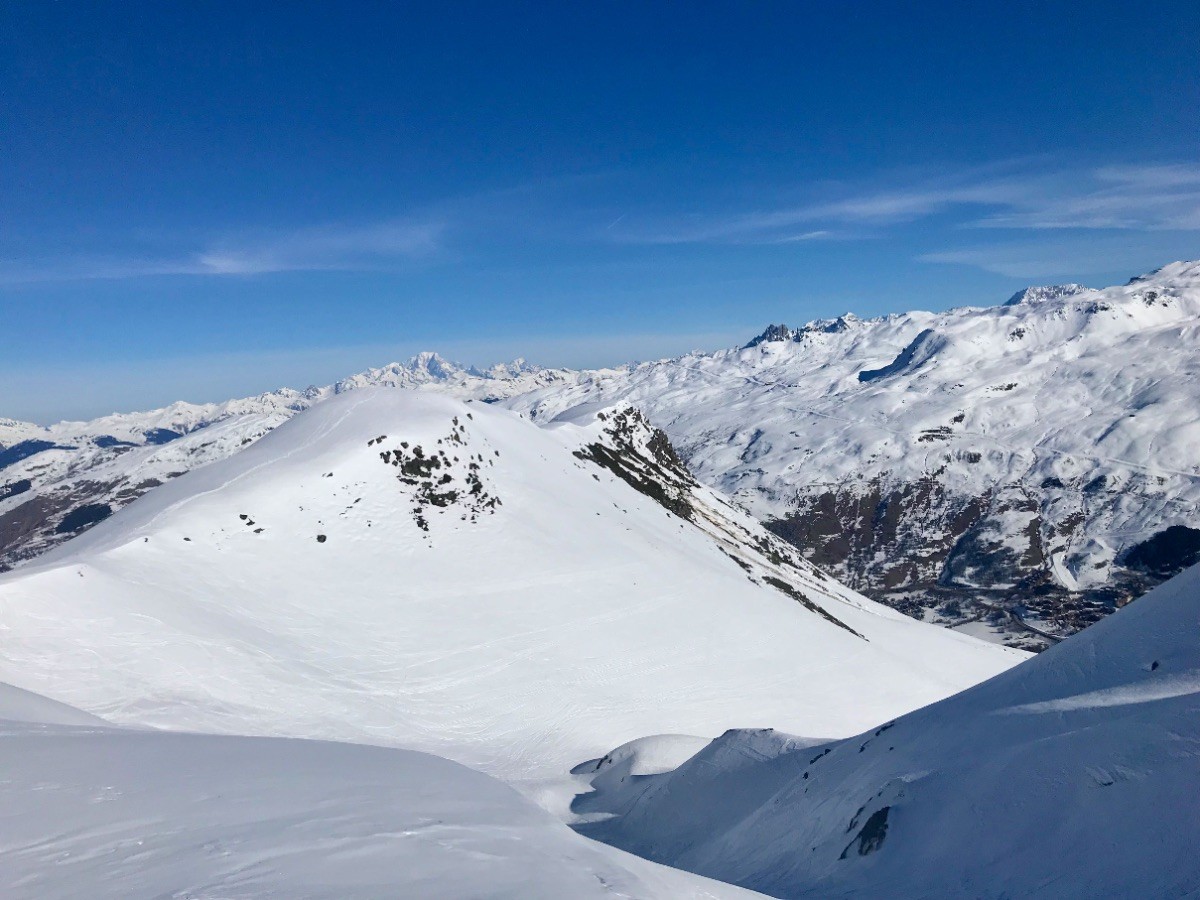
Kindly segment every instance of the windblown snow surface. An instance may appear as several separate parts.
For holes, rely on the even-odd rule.
[[[578,798],[576,806],[588,822],[581,830],[642,855],[782,897],[1190,897],[1200,895],[1200,863],[1195,850],[1200,828],[1200,597],[1200,567],[1194,567],[1075,637],[970,690],[842,741],[821,743],[768,731],[730,732],[675,769],[612,782],[596,763],[595,790]]]
[[[244,898],[548,898],[738,898],[750,892],[648,862],[581,837],[499,781],[443,759],[410,751],[316,741],[202,735],[116,728],[82,712],[0,684],[0,887],[8,900],[177,897],[210,900]]]
[[[672,452],[636,414],[581,414],[580,422],[543,430],[507,410],[416,392],[367,388],[323,401],[233,457],[178,478],[31,565],[0,577],[0,678],[121,723],[214,732],[347,740],[427,750],[508,778],[551,776],[626,740],[666,732],[712,737],[730,727],[774,725],[821,736],[840,736],[943,697],[1016,664],[1023,655],[912,621],[844,588],[671,463]]]

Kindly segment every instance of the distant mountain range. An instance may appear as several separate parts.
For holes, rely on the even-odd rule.
[[[1026,289],[999,306],[907,313],[866,320],[848,315],[795,328],[774,324],[744,347],[592,372],[542,368],[521,361],[480,371],[428,354],[307,391],[283,390],[221,404],[176,404],[161,410],[45,427],[0,419],[0,566],[11,567],[84,530],[143,493],[180,473],[238,452],[302,409],[333,395],[369,385],[448,393],[460,399],[504,404],[543,424],[605,406],[634,405],[667,433],[699,480],[729,494],[813,560],[861,592],[914,616],[1032,649],[1082,628],[1200,557],[1200,299],[1200,263],[1180,261],[1118,287],[1096,290],[1073,284]]]
[[[777,324],[740,349],[684,356],[584,378],[518,397],[511,404],[543,422],[583,403],[633,403],[669,434],[699,479],[732,495],[813,560],[866,594],[916,616],[1033,647],[1087,625],[1200,557],[1200,263],[1181,261],[1113,289],[1093,290],[1077,285],[1030,288],[996,307],[908,313],[863,320],[849,315],[793,329]]]

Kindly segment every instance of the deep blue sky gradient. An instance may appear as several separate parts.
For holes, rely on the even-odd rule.
[[[1194,2],[746,4],[18,2],[0,6],[0,415],[46,420],[321,382],[428,347],[481,364],[519,354],[551,364],[596,365],[736,343],[773,321],[998,302],[1025,283],[1076,280],[1102,285],[1200,250],[1200,5]]]

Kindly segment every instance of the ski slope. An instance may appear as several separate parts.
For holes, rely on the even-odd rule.
[[[513,780],[554,775],[629,739],[666,732],[712,737],[733,726],[774,725],[818,736],[840,736],[946,696],[1014,665],[1022,654],[909,620],[838,585],[670,461],[671,451],[639,417],[595,411],[547,430],[509,411],[421,392],[366,388],[338,395],[295,417],[235,455],[177,478],[32,564],[0,577],[0,679],[121,723],[208,732],[331,739],[422,749]]]

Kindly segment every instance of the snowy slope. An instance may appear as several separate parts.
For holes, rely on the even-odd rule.
[[[784,897],[1180,897],[1200,894],[1200,864],[1194,851],[1200,816],[1195,794],[1200,761],[1200,567],[1194,567],[1088,630],[979,686],[847,740],[816,746],[773,733],[730,732],[674,771],[642,778],[636,786],[598,785],[598,795],[581,798],[583,806],[617,816],[584,827],[587,832],[659,860]]]
[[[773,725],[833,737],[932,701],[1009,667],[1022,655],[922,624],[871,603],[818,571],[680,468],[668,443],[635,414],[610,411],[544,430],[508,411],[422,392],[368,389],[341,394],[292,419],[232,457],[176,478],[40,560],[0,577],[0,678],[119,722],[207,731],[343,739],[424,749],[511,778],[565,772],[571,763],[644,734],[668,732],[712,736],[732,726]]]
[[[575,377],[568,371],[539,368],[521,359],[482,370],[451,363],[434,353],[422,353],[405,362],[366,371],[325,387],[297,391],[286,388],[252,397],[211,404],[176,403],[159,410],[106,416],[87,422],[62,422],[48,427],[0,418],[0,572],[33,557],[79,533],[152,488],[180,474],[235,453],[298,412],[330,396],[363,387],[380,386],[428,390],[492,402]]]
[[[982,615],[1037,644],[1040,640],[1006,619],[1011,609],[1041,628],[1068,634],[1200,556],[1200,467],[1194,453],[1200,428],[1200,263],[1175,263],[1121,287],[1093,291],[1077,285],[1028,289],[1001,306],[815,322],[797,330],[775,325],[744,348],[644,364],[629,370],[593,374],[510,401],[544,423],[580,404],[632,403],[668,433],[700,480],[729,493],[849,584],[905,611],[987,632],[990,623],[968,624]]]
[[[479,773],[427,754],[325,742],[134,731],[110,727],[81,712],[0,684],[0,832],[0,880],[5,898],[131,898],[135,897],[242,898],[508,897],[513,898],[710,898],[751,896],[745,891],[648,862],[581,838],[502,784]]]

